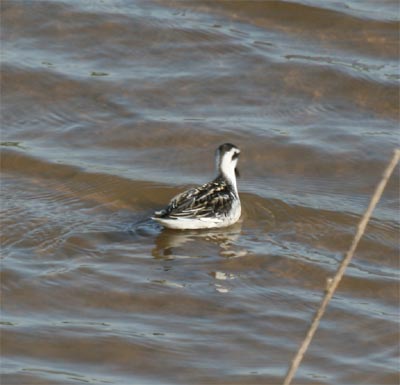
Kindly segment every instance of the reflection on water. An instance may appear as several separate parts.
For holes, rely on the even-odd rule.
[[[1,241],[1,315],[2,383],[65,385],[85,382],[124,384],[279,384],[317,306],[327,282],[350,244],[354,231],[394,147],[399,146],[398,2],[366,1],[321,2],[316,0],[211,2],[200,0],[84,2],[69,1],[2,2],[2,14]],[[398,191],[399,173],[390,181],[295,380],[307,384],[399,384],[398,363],[399,244]],[[243,211],[241,221],[230,228],[204,231],[175,231],[164,229],[150,219],[153,212],[181,190],[208,181],[214,171],[213,149],[224,142],[234,142],[242,149],[239,188]]]
[[[218,255],[228,257],[237,257],[244,256],[248,253],[245,249],[239,250],[235,245],[235,241],[237,241],[241,232],[242,224],[241,221],[225,229],[198,230],[184,231],[176,231],[168,229],[164,229],[155,239],[155,247],[152,251],[152,255],[156,258],[167,258],[171,259],[178,258],[190,258],[191,256],[208,255]]]

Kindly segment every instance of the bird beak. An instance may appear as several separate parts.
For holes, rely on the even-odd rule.
[[[238,178],[240,178],[240,173],[238,168],[236,166],[235,171],[235,176]]]

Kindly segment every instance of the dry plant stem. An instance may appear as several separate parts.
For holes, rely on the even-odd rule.
[[[372,197],[368,207],[358,225],[357,231],[350,248],[340,265],[333,279],[328,280],[325,295],[315,315],[311,325],[296,355],[293,360],[284,380],[283,385],[289,385],[293,378],[311,341],[318,327],[320,321],[325,311],[327,306],[339,284],[344,274],[345,270],[352,258],[356,248],[364,232],[373,210],[380,199],[386,185],[392,173],[400,158],[400,149],[396,149],[391,160],[383,174],[382,178],[375,191]]]

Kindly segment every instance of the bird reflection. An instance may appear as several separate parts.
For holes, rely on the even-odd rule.
[[[238,248],[235,244],[239,237],[241,232],[241,221],[229,227],[220,229],[198,230],[178,230],[164,229],[157,237],[155,241],[155,246],[152,252],[153,257],[165,259],[186,258],[204,256],[211,252],[215,255],[215,247],[217,247],[217,253],[222,256],[229,257],[237,257],[246,255],[248,251]]]

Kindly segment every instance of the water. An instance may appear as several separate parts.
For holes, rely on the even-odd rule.
[[[327,278],[334,274],[393,149],[399,145],[399,9],[397,1],[323,1],[310,0],[257,2],[161,1],[6,1],[2,1],[2,125],[1,129],[2,289],[2,384],[273,384],[280,383],[306,331],[323,294]],[[354,257],[295,378],[295,384],[395,384],[399,382],[399,209],[398,168],[388,185]],[[174,232],[163,229],[148,218],[154,210],[162,208],[175,193],[213,178],[215,147],[229,141],[241,147],[239,188],[243,207],[242,220],[230,228],[211,231]]]

